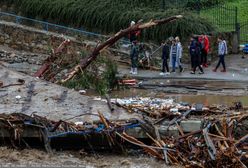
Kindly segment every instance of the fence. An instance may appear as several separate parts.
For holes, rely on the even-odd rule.
[[[240,43],[243,44],[248,44],[248,21],[241,23],[240,26]]]
[[[237,31],[238,19],[238,11],[237,7],[231,6],[219,5],[209,10],[205,10],[207,11],[202,10],[201,13],[202,16],[206,18],[216,26],[219,31],[224,32]]]
[[[0,12],[0,20],[10,21],[19,24],[33,27],[41,30],[53,32],[69,36],[77,36],[79,35],[88,39],[92,39],[94,40],[98,39],[105,40],[110,37],[104,35],[92,32],[86,31],[81,29],[77,29],[60,25],[55,24],[43,21],[37,20],[30,18],[25,17],[9,13],[4,12]],[[123,39],[121,40],[120,40],[119,44],[129,44],[129,41]]]
[[[220,4],[224,1],[222,0],[160,0],[161,7],[162,9],[175,8],[179,9],[177,8],[189,9],[199,11],[207,7],[216,6],[214,5]]]

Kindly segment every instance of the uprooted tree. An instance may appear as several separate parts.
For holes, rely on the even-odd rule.
[[[174,16],[167,18],[159,20],[152,20],[146,23],[138,23],[133,26],[128,27],[127,29],[121,30],[112,37],[107,40],[103,43],[99,45],[96,46],[96,47],[91,54],[87,57],[81,60],[79,64],[69,71],[61,81],[58,81],[58,83],[64,83],[69,80],[73,78],[77,73],[86,68],[95,60],[100,53],[100,52],[116,43],[117,41],[126,36],[131,32],[145,29],[159,25],[166,24],[167,24],[183,17],[182,15],[176,15],[178,16]]]

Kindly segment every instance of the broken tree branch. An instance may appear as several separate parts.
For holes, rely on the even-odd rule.
[[[136,25],[128,27],[127,29],[121,30],[112,37],[103,43],[97,46],[91,54],[92,55],[90,55],[84,59],[81,60],[80,64],[76,66],[72,69],[70,71],[59,83],[63,83],[69,80],[79,72],[80,68],[83,69],[87,68],[97,57],[100,53],[103,50],[113,45],[114,44],[123,37],[127,36],[130,32],[137,31],[144,29],[145,29],[159,25],[166,24],[181,18],[184,17],[181,15],[176,15],[178,16],[174,16],[167,18],[159,20],[152,20],[146,23],[137,23]]]

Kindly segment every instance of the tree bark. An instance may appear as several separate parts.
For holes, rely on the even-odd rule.
[[[152,20],[146,23],[137,23],[136,25],[128,27],[127,29],[121,30],[112,37],[103,43],[97,46],[91,54],[92,55],[90,55],[84,59],[81,60],[79,65],[76,66],[72,69],[70,71],[59,83],[63,83],[71,79],[72,78],[82,69],[82,70],[88,67],[97,57],[101,51],[111,46],[123,37],[127,36],[130,32],[137,31],[155,26],[169,23],[174,21],[183,17],[182,15],[176,15],[178,16],[174,16],[167,18],[159,20]]]

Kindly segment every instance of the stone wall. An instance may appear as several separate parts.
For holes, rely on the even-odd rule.
[[[37,29],[30,27],[24,26],[10,22],[0,21],[0,45],[4,45],[14,49],[17,50],[25,51],[40,54],[50,54],[53,47],[57,47],[63,42],[64,38],[66,38],[70,39],[72,43],[71,42],[70,46],[74,51],[78,51],[85,50],[87,45],[91,44],[90,42],[86,41],[79,41],[78,39],[71,37],[64,37],[60,34],[45,31]],[[51,43],[51,37],[53,37],[53,43]]]

